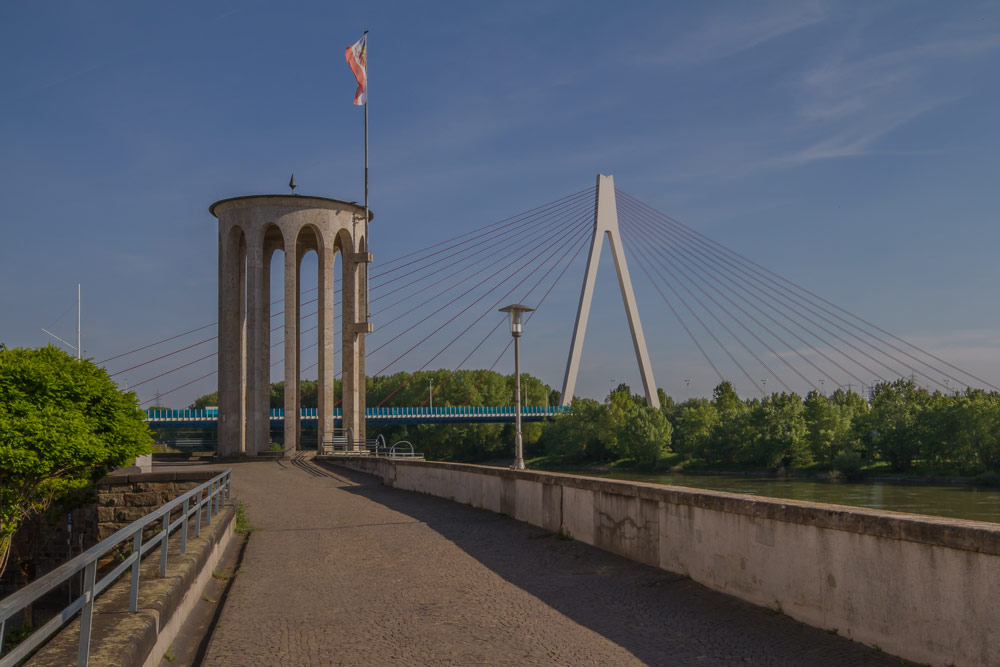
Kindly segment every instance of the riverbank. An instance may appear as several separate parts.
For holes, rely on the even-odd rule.
[[[654,463],[636,461],[632,459],[598,462],[573,462],[560,457],[544,456],[533,458],[527,462],[529,468],[553,472],[608,473],[661,474],[742,478],[783,479],[798,479],[836,483],[882,483],[945,486],[1000,487],[1000,476],[990,473],[975,475],[964,475],[924,469],[918,467],[906,472],[892,472],[887,464],[881,463],[862,468],[857,474],[848,477],[828,467],[814,466],[806,468],[781,468],[777,470],[754,468],[722,468],[696,461],[684,461],[680,455],[668,454]]]

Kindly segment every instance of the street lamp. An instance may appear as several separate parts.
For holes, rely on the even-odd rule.
[[[519,304],[513,304],[500,309],[498,311],[509,313],[511,332],[514,340],[515,358],[515,461],[512,469],[519,470],[525,469],[523,454],[523,448],[521,420],[520,377],[519,350],[519,339],[523,330],[523,313],[532,311],[535,309]]]

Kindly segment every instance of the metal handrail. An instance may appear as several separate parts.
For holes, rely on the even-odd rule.
[[[327,453],[327,444],[331,453],[336,451],[338,443],[342,443],[346,448],[352,445],[354,441],[354,435],[352,426],[348,426],[343,428],[334,428],[328,440],[325,439],[322,443],[319,443],[318,448],[323,454]],[[341,435],[337,435],[339,432]]]
[[[8,619],[79,572],[84,571],[84,584],[82,593],[56,616],[34,632],[7,655],[0,657],[0,667],[13,666],[30,654],[82,610],[77,665],[84,666],[88,664],[94,599],[131,566],[129,606],[131,612],[137,612],[139,577],[139,569],[142,556],[159,544],[161,548],[159,575],[165,577],[169,536],[176,528],[181,527],[181,554],[187,551],[188,519],[195,513],[195,537],[200,536],[202,506],[206,507],[206,524],[211,524],[212,514],[221,511],[223,504],[231,498],[231,468],[195,488],[188,491],[127,526],[33,582],[0,601],[0,653],[2,653],[3,639]],[[131,536],[133,552],[112,570],[98,581],[96,577],[98,560]],[[143,529],[159,520],[162,525],[160,533],[143,543]],[[178,507],[182,507],[181,516],[171,523],[170,514]]]
[[[415,453],[414,446],[408,441],[402,440],[397,442],[389,449],[389,458],[413,458],[422,457],[422,454]],[[395,450],[401,445],[409,446],[409,452],[397,451]]]

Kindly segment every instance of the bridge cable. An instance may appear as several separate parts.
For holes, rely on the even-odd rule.
[[[658,247],[669,256],[687,268],[689,272],[700,277],[702,282],[709,285],[713,290],[757,325],[821,374],[829,376],[828,372],[820,368],[812,361],[756,317],[731,298],[720,288],[721,282],[717,276],[698,267],[699,261],[691,256],[679,254],[685,251],[679,246],[675,252],[661,242]],[[793,366],[781,355],[765,344],[769,351],[780,359],[803,380],[816,391],[821,390]],[[735,295],[753,308],[764,317],[793,335],[797,336],[741,294]],[[646,238],[656,237],[658,231],[638,220],[634,223]],[[805,341],[799,338],[802,343],[808,345]],[[628,212],[626,204],[624,212]],[[630,220],[627,224],[633,224]]]
[[[580,207],[569,209],[562,216],[547,227],[540,229],[536,227],[536,233],[541,232],[537,235],[547,235],[561,228],[559,224],[572,214],[579,212]],[[478,251],[473,256],[489,250],[493,247],[493,251],[480,259],[479,263],[489,258],[505,252],[509,254],[509,246],[496,244],[494,246],[488,247]],[[412,286],[412,284],[405,284],[400,287],[386,293],[380,293],[372,302]],[[410,297],[405,297],[389,305],[382,308],[379,312],[383,312],[407,300]],[[469,266],[461,267],[452,273],[450,277],[467,270],[476,263]],[[439,278],[437,282],[443,282],[447,278]],[[458,262],[464,261],[470,258],[464,258]],[[590,203],[588,208],[592,208],[592,203]],[[422,280],[432,276],[425,276]]]
[[[921,375],[943,387],[948,388],[932,375],[918,370],[872,344],[868,338],[872,338],[936,372],[963,384],[961,380],[897,347],[868,331],[830,311],[814,301],[790,290],[761,271],[774,276],[804,293],[821,300],[825,300],[789,281],[707,237],[660,213],[623,193],[627,197],[659,216],[664,222],[677,228],[682,233],[692,237],[695,242],[707,247],[723,259],[736,258],[737,270],[759,283],[769,283],[768,287],[777,294],[791,300],[799,307],[803,307],[816,316],[882,354],[888,356],[912,371]],[[809,305],[820,310],[846,325],[864,334],[867,338],[845,328],[836,322],[815,311]],[[981,378],[941,360],[946,364],[966,375],[982,382]],[[827,301],[832,306],[861,321],[860,318]],[[907,342],[906,344],[932,357],[934,356]],[[757,271],[751,264],[762,269]],[[900,375],[897,371],[887,366],[891,370]],[[721,254],[717,248],[726,252]],[[808,305],[803,305],[804,300]]]
[[[782,315],[788,319],[797,326],[803,329],[808,334],[817,338],[826,345],[846,358],[853,363],[863,368],[868,372],[883,380],[885,379],[878,373],[844,352],[824,339],[820,336],[792,318],[784,314]],[[825,327],[817,323],[813,320],[793,310],[791,311],[835,338],[841,342],[855,350],[859,353],[867,356],[880,365],[885,364],[871,357],[861,350]],[[849,375],[860,382],[860,378],[845,370]],[[840,366],[831,360],[836,365]]]
[[[856,361],[852,359],[852,361],[854,361],[854,363],[857,363],[870,372],[877,376],[881,378],[881,376],[879,376],[879,374],[863,365]],[[846,341],[844,341],[838,337],[838,339],[857,350],[858,352],[862,354],[867,354],[853,346],[851,346],[851,344]],[[792,390],[787,388],[789,387],[785,384],[785,383],[780,380],[778,381],[783,383],[782,384],[790,391]],[[722,325],[721,321],[717,320],[719,319],[713,315],[713,318]],[[779,356],[780,359],[781,357],[774,352],[772,349],[772,354],[776,355],[774,356]],[[881,363],[879,361],[873,358],[871,359],[877,363]],[[705,310],[708,310],[700,301],[699,299],[699,303],[703,306],[702,307],[707,309]],[[755,354],[754,356],[753,353],[748,350],[746,351],[750,352],[755,358],[757,358]],[[731,313],[728,313],[728,311],[726,311],[729,316],[732,317],[733,317]],[[743,344],[744,349],[746,349],[748,348],[744,345]],[[697,287],[697,284],[692,281],[692,284],[695,284]],[[704,290],[700,287],[699,285],[699,290],[700,288],[703,292]],[[708,314],[712,314],[710,310]],[[697,297],[693,297],[696,299],[697,301]],[[744,328],[746,328],[744,324]],[[787,360],[785,363],[787,364]],[[866,355],[869,356],[871,355]],[[673,275],[672,273],[671,275]]]
[[[994,385],[905,340],[824,298],[766,268],[730,249],[666,216],[672,223],[688,230],[692,234],[702,237],[708,242],[720,248],[727,253],[738,258],[747,265],[751,265],[804,293],[888,336],[949,367],[956,371],[974,379],[995,390],[1000,391],[1000,387]],[[892,345],[858,326],[830,312],[813,302],[820,309],[876,339],[895,350],[926,366],[930,369],[962,384],[967,384],[936,367]],[[920,372],[926,377],[933,380],[933,376]],[[775,280],[767,279],[777,284]]]
[[[560,273],[540,299],[534,311],[527,313],[525,320],[525,325],[530,322],[532,318],[541,308],[547,298],[555,287],[562,279],[566,272],[573,264],[581,252],[588,247],[587,236],[585,236],[584,241],[571,259],[566,264]],[[514,342],[511,338],[484,375],[473,389],[475,393],[488,377],[488,373],[493,371]],[[473,394],[470,393],[463,406],[467,406],[471,401]]]
[[[717,337],[713,331],[695,311],[688,302],[674,287],[670,280],[664,277],[654,266],[653,270],[662,281],[715,342],[744,375],[748,380],[762,395],[766,395],[765,391],[736,358],[721,340]],[[676,278],[669,270],[664,267],[676,283],[683,287],[694,300],[698,301],[697,297],[690,292],[683,284],[678,282]],[[649,262],[645,252],[641,248],[641,243],[635,253],[641,260]],[[666,302],[668,300],[657,287],[657,289]],[[656,281],[651,281],[656,287]],[[699,302],[703,309],[706,307]],[[648,273],[643,266],[644,272]]]
[[[424,266],[419,266],[408,272],[392,278],[385,282],[376,282],[373,289],[380,288],[386,284],[412,274],[432,267],[438,263],[439,259],[428,261],[433,257],[451,251],[448,260],[453,262],[455,257],[470,252],[475,248],[485,245],[489,247],[503,238],[516,236],[521,234],[524,228],[538,229],[538,225],[557,218],[566,210],[578,208],[581,204],[593,207],[593,198],[568,203],[524,220],[516,224],[511,224],[485,235],[476,243],[471,242],[481,237],[475,237],[466,241],[441,248],[425,257],[389,270],[380,270],[375,277],[377,279],[412,265],[424,262],[429,262]],[[449,243],[452,240],[446,240],[433,247]],[[463,246],[467,246],[460,250],[452,251]]]
[[[537,244],[532,250],[538,251],[524,263],[518,267],[511,269],[509,274],[498,283],[443,324],[379,371],[373,374],[373,377],[379,376],[392,365],[404,357],[439,332],[446,326],[497,290],[501,286],[544,255],[547,251],[572,235],[573,231],[580,231],[581,237],[584,231],[581,227],[581,223],[592,218],[592,213],[588,212],[586,217],[582,217],[563,226],[563,234],[550,242],[548,246],[538,250],[542,243]],[[422,323],[448,306],[452,305],[503,271],[500,269],[470,288],[463,294],[457,297],[414,325],[410,329]],[[518,286],[523,283],[549,260],[544,258],[537,266],[524,276],[520,282],[508,292],[507,296]],[[371,353],[376,352],[409,331],[404,331],[392,339],[383,343]],[[443,349],[429,361],[425,366],[444,351]],[[336,373],[334,377],[342,375],[342,370]],[[397,316],[392,322],[398,321],[402,316]]]
[[[679,239],[667,228],[657,228],[653,220],[647,220],[650,224],[644,227],[645,233],[654,235],[675,247],[677,253],[682,253],[691,261],[702,267],[700,274],[720,282],[720,276],[737,288],[804,331],[807,335],[815,337],[828,347],[839,353],[854,364],[864,366],[813,331],[778,308],[770,301],[762,297],[760,290],[752,291],[733,276],[733,271],[696,247],[687,248],[683,245],[684,239]],[[738,294],[739,298],[752,307],[759,313],[847,375],[862,384],[863,380],[834,359],[753,303],[744,295]],[[783,344],[791,349],[816,370],[827,377],[839,387],[844,388],[832,375],[818,366],[782,339]],[[643,214],[639,211],[638,216],[643,219]]]
[[[570,259],[568,264],[572,262],[584,247],[589,235],[582,235],[577,243],[568,245],[566,250],[525,295],[519,301],[524,302],[560,264],[569,254],[575,246],[577,250]],[[439,389],[447,384],[456,372],[461,369],[464,365],[497,329],[508,320],[504,316],[450,373],[439,385]],[[430,401],[430,391],[427,398],[420,404],[421,408]],[[536,307],[534,313],[541,304],[541,300]],[[545,294],[551,292],[551,287]],[[562,274],[556,278],[557,282]]]
[[[485,299],[487,295],[491,293],[514,276],[518,274],[539,256],[561,242],[563,242],[569,234],[568,232],[561,237],[556,239],[536,255],[512,271],[510,275],[499,283],[496,287],[492,288],[481,297],[459,312],[402,354],[397,357],[374,375],[379,375],[392,365],[407,355],[445,327],[473,306]],[[506,298],[540,268],[543,265],[538,265],[527,274],[494,304],[493,307],[501,301]],[[474,289],[491,278],[491,275],[472,288]],[[430,360],[431,361],[442,353],[440,352]],[[482,319],[486,313],[476,320]],[[388,400],[391,395],[382,400]],[[391,392],[394,394],[399,388]],[[456,337],[448,346],[458,338]]]
[[[427,321],[449,306],[454,304],[461,299],[467,296],[474,290],[487,283],[507,269],[509,274],[479,298],[480,300],[512,278],[530,264],[538,259],[541,254],[569,236],[574,231],[574,227],[578,228],[578,224],[570,223],[565,227],[566,231],[559,237],[545,248],[538,252],[517,268],[511,269],[509,263],[481,280],[474,285],[466,289],[463,293],[424,317],[412,326],[411,329]],[[374,353],[383,348],[389,343],[394,341],[407,332],[405,331],[371,351]],[[445,323],[449,323],[477,303],[475,301]],[[389,364],[394,363],[413,350],[423,342],[423,340]],[[441,329],[443,325],[429,335],[432,335]],[[417,306],[406,313],[416,310]],[[538,250],[537,246],[531,250]],[[428,303],[429,300],[420,305]]]
[[[551,207],[558,206],[567,201],[589,196],[593,196],[596,186],[592,186],[528,210],[453,237],[443,242],[448,243],[467,236],[474,235],[473,238],[479,238],[484,230],[504,225],[511,221],[538,211],[546,210]],[[438,243],[386,261],[382,265],[390,265],[420,253],[437,248],[440,244]]]
[[[446,288],[411,307],[410,309],[394,318],[390,323],[395,322],[409,314],[435,301],[449,292],[457,288],[462,288],[463,284],[457,281],[451,284]],[[581,224],[578,218],[565,223],[559,226],[553,233],[563,233],[564,235]],[[481,267],[473,275],[481,275],[483,271],[503,263],[509,259],[509,253]],[[439,283],[444,282],[454,276],[454,274],[443,277],[425,289],[432,287],[436,287]],[[486,282],[491,278],[502,272],[504,268],[501,268],[486,279],[477,284],[473,289]],[[464,293],[459,295],[456,299],[446,305],[450,305],[468,294],[468,288]],[[398,336],[371,351],[373,354],[390,342],[394,341]],[[418,294],[426,290],[422,289],[415,294]],[[416,324],[421,324],[424,320],[422,320]],[[509,266],[508,262],[505,266]]]
[[[947,390],[951,389],[931,375],[917,369],[888,352],[875,346],[871,341],[844,327],[801,302],[804,301],[834,318],[871,338],[923,365],[935,372],[946,376],[961,384],[961,380],[897,347],[877,336],[863,329],[805,297],[800,296],[747,264],[749,262],[764,271],[779,278],[784,282],[807,294],[811,295],[821,300],[827,301],[819,297],[736,253],[699,233],[660,213],[626,194],[622,193],[624,197],[656,215],[663,222],[677,229],[686,236],[692,237],[695,243],[707,248],[732,266],[731,257],[736,257],[737,269],[742,273],[758,283],[770,283],[769,288],[777,294],[782,294],[783,298],[792,300],[798,307],[803,308],[878,352],[892,359],[915,373],[922,375]],[[834,336],[860,353],[901,376],[899,372],[881,361],[875,359],[823,327],[824,331]],[[946,362],[942,362],[978,381],[984,382],[979,378]],[[906,343],[915,349],[933,357],[934,356],[910,344]],[[830,305],[850,315],[849,312],[831,303]],[[718,248],[724,249],[728,256],[719,252]],[[851,315],[857,319],[862,320],[856,316]],[[886,379],[879,376],[883,381]],[[706,241],[712,245],[707,245]],[[854,363],[858,362],[852,359]]]

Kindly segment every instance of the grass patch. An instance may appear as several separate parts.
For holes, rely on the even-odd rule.
[[[239,572],[239,568],[230,573],[218,572],[213,572],[212,577],[215,579],[222,581],[228,581],[236,577]]]
[[[201,599],[209,603],[213,603],[213,604],[217,602],[217,600],[209,597],[206,595],[202,595]]]
[[[234,522],[234,530],[237,534],[244,535],[251,533],[253,529],[250,523],[248,515],[248,505],[241,500],[237,504]]]
[[[164,660],[172,662],[176,659],[176,655],[175,655],[173,646],[170,646],[164,654],[163,657]]]
[[[556,535],[556,540],[567,541],[572,541],[573,537],[569,530],[564,526],[566,525],[561,525]]]

